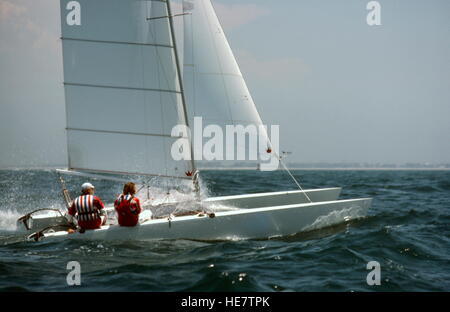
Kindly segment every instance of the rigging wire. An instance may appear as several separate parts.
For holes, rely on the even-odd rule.
[[[289,169],[285,164],[283,161],[281,156],[274,152],[274,154],[277,158],[284,169],[289,175],[297,186],[302,192],[311,204],[312,203],[313,203],[312,201],[307,194],[303,189],[299,182],[293,175]]]

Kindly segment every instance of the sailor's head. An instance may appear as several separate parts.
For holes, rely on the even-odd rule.
[[[85,182],[87,183],[82,184],[81,188],[82,190],[82,194],[87,195],[92,195],[94,192],[95,188],[91,183]]]
[[[131,195],[135,195],[136,193],[136,187],[134,183],[133,182],[129,182],[125,184],[123,188],[123,194],[125,195],[129,194]]]

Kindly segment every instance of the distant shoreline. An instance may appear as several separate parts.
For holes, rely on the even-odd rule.
[[[311,168],[295,167],[288,167],[289,170],[316,171],[450,171],[450,168],[428,168],[424,167],[420,168],[384,168],[370,167],[366,168],[354,167],[342,168],[338,167],[332,168],[333,167],[328,168],[318,167]],[[218,167],[214,168],[210,167],[198,167],[199,170],[204,171],[257,171],[257,167],[234,167],[236,168]],[[64,166],[50,167],[0,167],[0,171],[29,170],[44,170],[42,171],[54,170],[64,168]],[[281,171],[285,169],[280,168],[274,171]]]
[[[303,168],[293,167],[287,169],[292,170],[316,171],[450,171],[450,168]],[[236,170],[234,171],[240,170],[247,171],[254,170],[258,170],[254,167],[228,168],[199,168],[197,169],[205,171],[212,170]],[[278,169],[276,170],[281,171],[285,169]]]

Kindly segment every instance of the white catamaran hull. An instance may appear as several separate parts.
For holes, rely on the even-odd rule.
[[[205,199],[202,203],[205,207],[214,210],[217,206],[226,207],[233,207],[241,209],[257,208],[305,203],[309,202],[308,197],[313,202],[332,201],[337,199],[341,191],[341,188],[326,188],[301,191],[294,191],[274,192],[238,195],[215,197]],[[37,231],[48,227],[66,223],[67,221],[62,213],[51,210],[49,211],[43,211],[37,214],[33,214],[26,222],[27,230],[23,221],[19,221],[17,225],[19,230]],[[114,213],[114,208],[110,206],[105,208],[108,213]]]
[[[274,192],[238,195],[216,197],[212,197],[204,200],[203,203],[207,205],[220,205],[241,208],[257,208],[295,204],[305,203],[309,202],[308,198],[313,202],[332,201],[337,199],[341,192],[342,188],[322,188],[324,189],[300,190],[292,191]]]
[[[170,220],[166,218],[146,221],[135,227],[123,227],[116,225],[103,226],[101,229],[88,231],[84,233],[77,233],[69,234],[65,231],[44,234],[42,238],[46,240],[51,239],[117,240],[147,240],[170,239],[216,240],[261,239],[292,235],[300,232],[329,226],[365,216],[371,204],[371,198],[333,201],[272,207],[246,209],[231,211],[219,212],[212,218],[197,215],[191,216],[175,217]]]

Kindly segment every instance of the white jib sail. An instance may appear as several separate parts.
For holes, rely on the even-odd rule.
[[[184,66],[183,79],[190,125],[195,116],[202,116],[204,128],[211,124],[220,125],[225,133],[225,125],[241,125],[245,127],[249,125],[261,126],[262,122],[246,84],[210,0],[183,0],[184,20]],[[259,131],[259,140],[265,142],[260,145],[259,154],[264,153],[270,144],[266,131]],[[248,150],[249,144],[235,140],[235,148],[239,148],[238,144],[244,144],[244,148]],[[247,143],[251,141],[254,134],[249,134]]]
[[[171,146],[178,138],[171,137],[171,129],[178,124],[186,124],[181,91],[169,21],[167,3],[163,1],[129,0],[61,0],[61,13],[65,94],[66,102],[69,169],[132,174],[144,174],[187,178],[186,172],[192,171],[192,163],[188,161],[175,161],[171,156]]]

